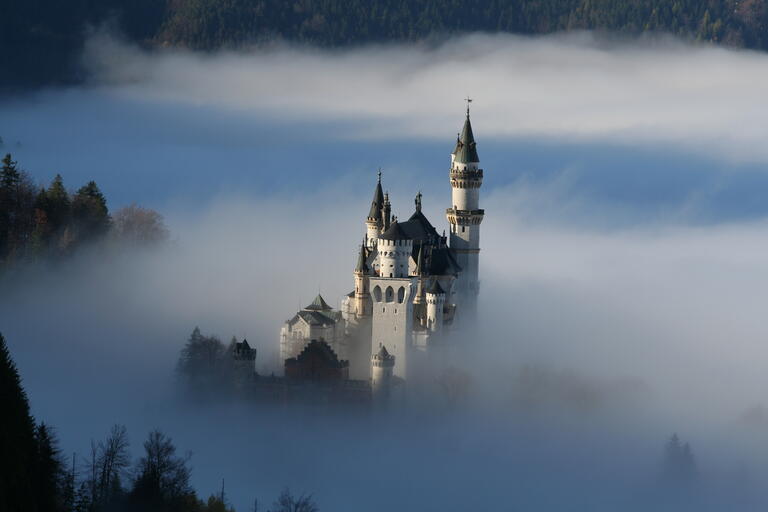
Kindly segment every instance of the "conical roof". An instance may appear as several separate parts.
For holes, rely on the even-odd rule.
[[[381,212],[384,204],[384,197],[383,190],[381,184],[381,174],[379,171],[378,179],[369,213],[368,218],[374,220],[382,220]]]
[[[402,228],[398,222],[393,222],[390,226],[380,237],[381,239],[388,240],[409,240],[410,238],[407,234]]]
[[[311,304],[304,308],[305,310],[310,311],[327,311],[332,310],[332,306],[329,306],[319,293],[315,298]]]
[[[357,264],[355,268],[355,272],[362,273],[367,273],[368,269],[366,262],[367,257],[365,245],[363,244],[360,248]]]
[[[425,292],[431,294],[435,295],[444,294],[445,294],[437,279],[435,279]]]
[[[476,148],[476,144],[472,129],[469,113],[468,111],[462,131],[457,140],[456,147],[453,153],[455,156],[455,161],[461,163],[479,163],[479,157]]]

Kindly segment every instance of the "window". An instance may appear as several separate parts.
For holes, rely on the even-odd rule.
[[[403,303],[405,294],[405,288],[401,286],[398,290],[398,303]]]
[[[386,288],[386,302],[393,302],[394,300],[394,291],[392,287],[391,286]]]
[[[378,285],[373,289],[374,298],[376,302],[381,302],[382,298],[382,294],[381,289]]]

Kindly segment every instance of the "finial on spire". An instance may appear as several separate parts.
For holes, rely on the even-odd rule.
[[[468,118],[470,114],[470,105],[473,100],[471,97],[467,96],[465,99],[466,103],[466,114]]]
[[[382,173],[381,167],[379,167],[378,170],[377,174],[378,176],[378,183],[381,183],[381,179]]]
[[[422,208],[422,195],[420,191],[416,195],[415,199],[415,203],[416,211],[420,212]]]

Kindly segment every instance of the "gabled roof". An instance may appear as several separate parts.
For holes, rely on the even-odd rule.
[[[305,311],[329,311],[333,309],[329,306],[319,293],[315,298],[312,303],[304,308]]]
[[[476,149],[476,145],[470,121],[469,113],[468,111],[462,131],[457,140],[456,146],[453,153],[455,156],[455,161],[461,163],[479,163],[479,157]]]

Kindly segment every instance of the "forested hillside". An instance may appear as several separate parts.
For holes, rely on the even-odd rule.
[[[577,29],[596,29],[635,35],[645,32],[667,32],[691,39],[764,50],[768,48],[768,0],[293,0],[71,0],[65,3],[58,0],[5,0],[0,21],[0,61],[3,71],[0,84],[7,87],[56,82],[72,82],[83,78],[76,61],[89,27],[105,24],[121,32],[130,40],[149,46],[179,46],[205,50],[284,40],[331,47],[386,41],[407,41],[474,31],[538,34]]]
[[[95,182],[91,181],[73,192],[67,190],[62,177],[58,174],[47,187],[36,183],[19,166],[9,153],[0,161],[0,277],[10,266],[38,261],[53,262],[65,259],[77,253],[80,249],[109,241],[116,242],[122,247],[158,244],[169,236],[159,213],[134,205],[127,206],[110,215],[106,199]]]

